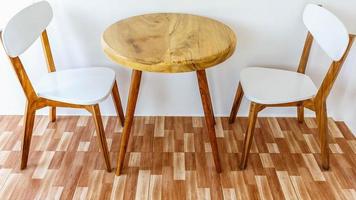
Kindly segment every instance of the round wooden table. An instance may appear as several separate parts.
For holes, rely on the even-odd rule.
[[[131,17],[115,23],[106,29],[102,37],[102,46],[107,56],[115,62],[129,68],[133,69],[126,113],[125,124],[123,130],[118,158],[118,165],[116,174],[119,175],[123,165],[127,145],[131,129],[139,90],[142,71],[150,72],[173,73],[178,73],[196,71],[207,127],[209,137],[211,144],[214,161],[217,172],[221,172],[220,164],[214,126],[215,122],[209,90],[205,69],[216,65],[224,61],[230,57],[234,51],[236,46],[236,38],[234,33],[229,27],[218,21],[204,17],[189,14],[167,13],[157,13]]]

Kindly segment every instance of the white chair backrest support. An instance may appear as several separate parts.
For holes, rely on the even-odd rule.
[[[317,5],[311,4],[306,6],[304,11],[303,18],[304,23],[307,28],[312,35],[314,39],[332,60],[337,61],[341,59],[347,48],[349,41],[349,35],[347,30],[342,22],[332,13],[326,9]]]
[[[46,28],[52,19],[53,15],[52,9],[49,3],[45,1],[40,1],[25,8],[19,12],[13,17],[9,21],[6,25],[3,30],[2,36],[4,48],[8,56],[12,57],[16,57],[22,54],[26,50],[39,38],[41,34]]]

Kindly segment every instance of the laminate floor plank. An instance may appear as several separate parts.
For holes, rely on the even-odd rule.
[[[356,138],[344,123],[328,119],[330,163],[330,171],[320,169],[321,160],[317,124],[315,118],[306,118],[304,124],[299,124],[296,118],[259,118],[257,124],[246,170],[239,170],[242,147],[248,119],[239,117],[234,124],[229,124],[227,117],[217,117],[215,126],[220,157],[223,173],[216,173],[204,117],[135,117],[121,176],[106,172],[104,159],[98,145],[94,122],[90,116],[58,116],[56,123],[50,123],[47,116],[36,116],[34,133],[31,145],[27,170],[19,170],[21,155],[23,116],[0,116],[0,199],[147,199],[157,200],[164,199],[322,199],[356,199]],[[116,163],[122,129],[121,122],[115,117],[103,117],[112,166],[116,169]]]

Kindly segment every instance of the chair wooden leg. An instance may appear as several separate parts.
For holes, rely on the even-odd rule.
[[[259,111],[259,104],[252,102],[251,101],[250,110],[248,122],[247,132],[245,136],[243,148],[242,157],[240,163],[240,169],[242,170],[246,168],[248,159],[248,155],[250,150],[253,138],[254,131],[258,113]]]
[[[301,104],[300,106],[297,106],[297,110],[298,120],[299,123],[303,123],[304,121],[304,108]]]
[[[27,102],[25,114],[24,129],[24,135],[22,147],[22,154],[21,165],[21,169],[25,169],[27,167],[27,163],[28,159],[30,146],[34,124],[35,116],[36,111],[35,108],[28,103]]]
[[[124,120],[125,122],[124,114],[122,106],[121,99],[119,94],[118,85],[117,87],[117,83],[115,80],[115,82],[112,89],[112,96],[115,106],[116,112],[120,119],[121,125],[124,126]]]
[[[119,151],[116,175],[120,175],[123,165],[126,152],[126,150],[133,121],[136,104],[138,96],[141,79],[142,72],[137,70],[133,70],[131,78],[131,82],[129,94],[127,107],[126,110],[126,116],[125,123],[122,134],[121,139],[120,147]]]
[[[209,94],[209,90],[207,82],[205,70],[198,70],[197,73],[197,77],[203,106],[208,133],[212,149],[213,156],[216,169],[216,170],[219,174],[221,171],[220,161],[219,157],[218,148],[215,131],[213,118],[211,108],[212,108],[210,99]]]
[[[329,161],[328,142],[328,127],[326,103],[325,102],[318,105],[317,104],[316,111],[317,121],[318,125],[318,129],[320,141],[321,157],[321,161],[322,161],[321,165],[324,170],[328,170],[329,168]]]
[[[49,114],[50,123],[51,122],[55,122],[56,120],[56,107],[50,107]]]
[[[235,96],[235,97],[230,114],[229,121],[230,124],[234,122],[238,111],[242,100],[242,98],[244,94],[241,83],[239,83],[238,86]]]
[[[102,153],[103,153],[107,169],[108,172],[111,172],[110,156],[105,135],[104,127],[103,126],[99,105],[97,104],[93,106],[92,105],[91,110],[96,127],[96,131],[98,139],[99,144],[101,148]]]

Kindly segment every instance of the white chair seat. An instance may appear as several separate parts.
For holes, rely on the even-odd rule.
[[[111,69],[99,67],[93,67],[89,68],[72,69],[60,71],[49,73],[40,80],[36,86],[37,95],[44,98],[57,101],[74,104],[85,105],[93,105],[98,103],[106,99],[111,93],[112,88],[115,80],[115,72]]]
[[[251,101],[262,104],[278,104],[287,103],[305,100],[313,97],[317,93],[317,89],[315,85],[309,77],[303,74],[295,72],[289,71],[270,68],[252,67],[243,70],[240,75],[240,81],[246,97]]]

